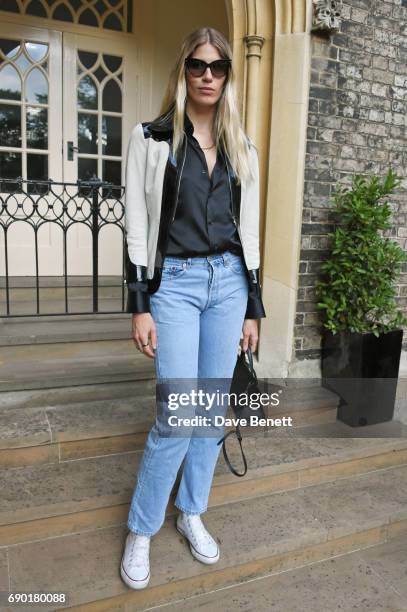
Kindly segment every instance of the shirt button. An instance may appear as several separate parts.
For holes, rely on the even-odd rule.
[[[212,225],[214,223],[212,221],[208,221],[208,225]]]

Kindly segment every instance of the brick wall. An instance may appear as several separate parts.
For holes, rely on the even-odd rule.
[[[320,265],[329,253],[327,233],[333,229],[332,204],[330,197],[337,182],[349,183],[352,173],[385,175],[390,164],[399,175],[407,176],[407,0],[352,0],[343,2],[341,31],[328,37],[312,34],[312,57],[305,168],[301,251],[299,267],[299,283],[295,331],[295,355],[297,359],[315,358],[320,357],[321,315],[316,306],[315,283],[319,276]],[[407,252],[407,178],[403,191],[391,200],[393,212],[393,228],[388,232]],[[399,305],[407,311],[407,265],[405,265],[397,289]],[[403,348],[407,350],[407,331],[405,331]]]

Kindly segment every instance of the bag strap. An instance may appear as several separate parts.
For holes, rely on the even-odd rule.
[[[232,472],[234,474],[237,476],[242,477],[246,474],[247,470],[247,463],[245,455],[243,450],[242,443],[242,436],[240,432],[240,428],[238,424],[236,429],[230,431],[222,438],[217,442],[217,446],[222,443],[222,448],[225,461]],[[240,473],[235,470],[231,464],[227,455],[225,443],[226,438],[233,433],[235,433],[239,442],[240,448],[242,455],[244,467],[244,472]]]
[[[240,428],[239,423],[235,429],[230,431],[223,437],[217,442],[217,445],[222,444],[222,449],[225,461],[232,473],[239,477],[243,477],[247,472],[248,467],[246,458],[243,450],[242,443],[242,436],[240,432]],[[239,442],[241,452],[244,466],[244,471],[241,473],[234,469],[229,460],[226,449],[225,442],[226,438],[233,433],[235,433]],[[240,358],[246,360],[246,355],[248,359],[248,365],[252,376],[257,382],[257,376],[253,364],[253,358],[252,353],[249,346],[246,352],[241,351]]]

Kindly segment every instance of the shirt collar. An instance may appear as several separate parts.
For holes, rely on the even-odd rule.
[[[187,134],[189,135],[193,135],[194,129],[193,124],[188,115],[186,111],[184,111],[184,128]],[[219,150],[219,151],[222,161],[225,162],[225,156],[221,146]]]

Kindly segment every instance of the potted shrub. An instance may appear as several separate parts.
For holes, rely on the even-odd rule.
[[[328,234],[332,240],[331,256],[321,266],[322,276],[316,287],[319,308],[323,312],[322,361],[322,384],[338,393],[340,400],[338,419],[352,426],[366,425],[391,420],[393,416],[403,333],[402,327],[407,324],[407,319],[397,307],[395,283],[407,256],[397,243],[382,233],[391,227],[389,220],[391,210],[388,202],[381,199],[396,190],[402,179],[390,169],[383,179],[358,175],[352,177],[351,187],[338,186],[334,194],[334,211],[338,218],[333,232]]]

